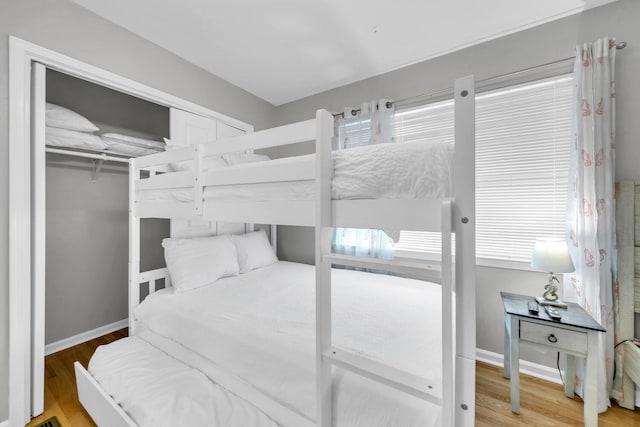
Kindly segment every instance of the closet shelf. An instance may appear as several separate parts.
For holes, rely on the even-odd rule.
[[[110,155],[106,153],[100,153],[96,152],[94,153],[56,148],[46,147],[45,150],[48,153],[53,153],[85,158],[96,159],[94,160],[111,161],[125,163],[129,163],[130,158],[126,157],[121,157]]]

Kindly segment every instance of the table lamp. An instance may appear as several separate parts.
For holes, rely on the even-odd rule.
[[[575,270],[566,242],[561,239],[541,238],[536,240],[531,262],[531,267],[537,270],[542,271],[549,272],[548,281],[544,288],[544,294],[540,297],[535,297],[540,305],[549,305],[557,307],[566,308],[567,304],[559,300],[557,293],[559,281],[555,273],[569,273]]]

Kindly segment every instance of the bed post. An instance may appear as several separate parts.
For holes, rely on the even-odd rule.
[[[441,270],[441,287],[442,317],[441,321],[442,335],[442,427],[452,427],[454,423],[455,388],[454,384],[455,380],[454,359],[455,345],[454,347],[455,327],[453,301],[454,294],[453,285],[452,235],[452,201],[448,199],[442,202],[441,213],[441,251],[442,255]]]
[[[140,247],[140,219],[136,212],[135,205],[135,182],[140,179],[140,170],[136,165],[136,160],[131,158],[129,166],[129,298],[129,336],[135,335],[135,330],[133,320],[133,311],[139,301],[140,295],[139,289]]]
[[[332,343],[331,330],[331,264],[327,257],[331,252],[331,187],[332,171],[331,140],[333,133],[333,117],[326,110],[319,110],[316,115],[316,195],[315,232],[316,298],[316,411],[317,415],[316,424],[320,427],[332,427],[332,364],[324,358],[324,354],[329,351]]]
[[[456,355],[455,359],[456,387],[454,420],[456,426],[469,426],[475,423],[475,370],[476,346],[475,231],[476,224],[475,215],[475,86],[474,75],[456,79],[454,86],[455,114],[455,196],[453,225],[456,236],[456,261],[455,265],[456,301]]]
[[[277,256],[277,225],[275,224],[271,224],[270,227],[270,242],[273,249]]]

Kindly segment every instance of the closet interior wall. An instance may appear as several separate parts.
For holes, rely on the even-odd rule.
[[[92,159],[49,153],[46,158],[46,251],[45,344],[49,344],[126,319],[128,314],[128,163],[105,162],[95,182],[92,181]],[[82,114],[100,128],[99,134],[111,132],[158,140],[169,136],[169,109],[53,70],[46,70],[46,97],[48,102],[60,105]],[[169,235],[169,220],[145,219],[141,225],[141,263],[144,270],[165,267],[160,241]]]

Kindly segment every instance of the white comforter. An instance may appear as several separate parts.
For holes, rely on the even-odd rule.
[[[365,199],[442,198],[452,195],[453,171],[453,145],[442,142],[416,142],[383,144],[339,150],[332,153],[334,164],[334,175],[332,183],[332,199]]]
[[[276,423],[244,399],[240,399],[221,386],[211,381],[205,374],[182,363],[141,339],[135,336],[116,341],[108,345],[98,347],[89,364],[89,372],[136,423],[140,427],[218,426],[223,427],[277,427]]]
[[[213,284],[193,291],[178,294],[162,291],[147,298],[134,312],[140,328],[159,337],[156,345],[177,356],[186,349],[195,354],[190,363],[233,392],[242,389],[252,391],[242,396],[266,412],[268,416],[282,424],[290,423],[285,416],[261,404],[261,396],[266,395],[310,420],[315,419],[315,385],[314,266],[280,262],[242,275],[219,280]],[[334,341],[336,345],[384,362],[433,380],[436,389],[440,389],[441,371],[440,287],[433,284],[394,277],[343,270],[333,270],[333,299]],[[440,409],[436,406],[342,370],[334,370],[334,426],[428,426],[438,424]]]
[[[334,173],[332,181],[332,200],[358,199],[417,199],[449,197],[453,192],[453,148],[450,144],[442,142],[409,142],[358,147],[332,152],[334,167]],[[313,200],[315,196],[315,181],[288,181],[267,183],[217,186],[205,188],[204,199],[211,200]],[[144,201],[174,199],[184,202],[193,202],[193,188],[186,188],[179,190],[145,190],[138,193],[139,200]],[[307,155],[277,159],[269,161],[269,167],[278,168],[297,162],[306,162],[309,168],[314,168],[314,155]],[[265,167],[265,161],[233,166],[245,169],[249,177],[253,168]]]

